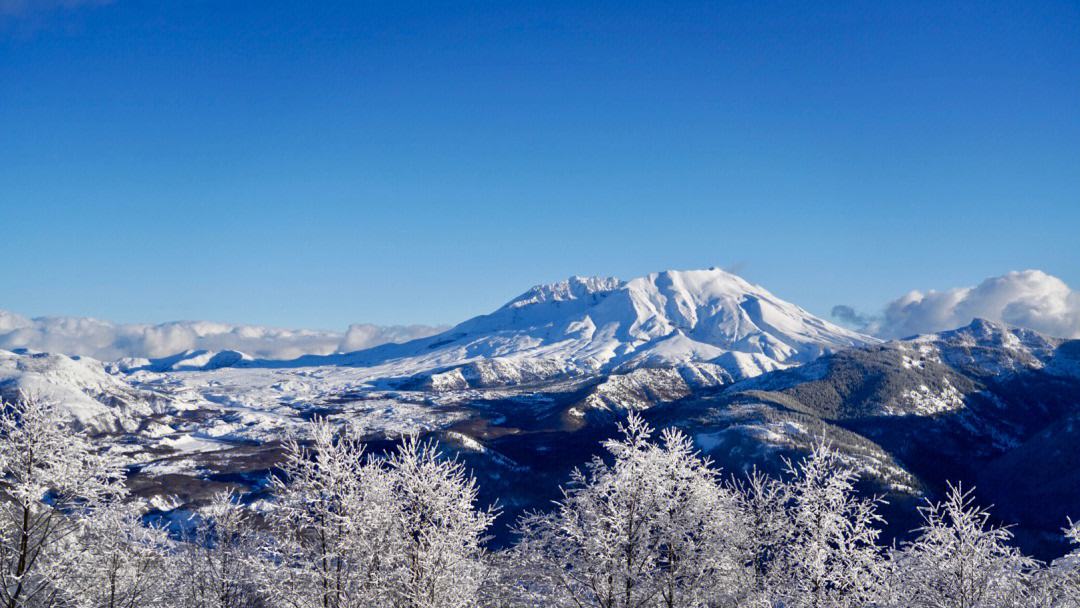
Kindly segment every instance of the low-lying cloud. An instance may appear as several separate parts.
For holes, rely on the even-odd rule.
[[[18,348],[85,356],[107,361],[128,357],[159,358],[190,350],[238,350],[257,358],[276,359],[291,359],[307,354],[321,355],[359,350],[391,342],[402,342],[439,333],[446,328],[423,325],[381,326],[366,324],[351,325],[346,332],[286,329],[249,325],[236,325],[203,321],[182,321],[157,324],[120,324],[84,317],[52,317],[28,318],[0,309],[0,349],[10,350]]]
[[[884,338],[897,338],[952,329],[963,326],[978,318],[1028,328],[1053,336],[1080,339],[1080,294],[1058,278],[1038,270],[1024,270],[986,279],[976,286],[924,292],[915,290],[888,303],[881,315],[871,317],[859,314],[850,307],[842,305],[833,308],[833,317],[864,332]]]

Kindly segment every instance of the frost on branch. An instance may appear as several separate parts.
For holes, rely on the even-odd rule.
[[[80,530],[65,546],[72,558],[70,565],[56,582],[65,601],[63,605],[78,608],[145,606],[162,603],[170,590],[169,564],[172,551],[171,543],[163,530],[142,524],[142,508],[135,504],[114,500],[99,507],[80,522]]]
[[[623,437],[604,444],[613,459],[612,465],[597,457],[575,475],[553,512],[529,514],[519,522],[520,542],[514,550],[513,588],[523,601],[562,606],[594,606],[629,608],[652,606],[708,606],[739,594],[745,566],[737,548],[742,529],[734,494],[718,484],[716,471],[694,451],[690,440],[678,430],[664,431],[660,444],[650,441],[654,431],[639,416],[631,415],[623,430]]]
[[[347,608],[386,604],[406,608],[445,608],[477,606],[480,586],[486,575],[482,543],[496,513],[475,509],[477,487],[460,462],[440,458],[437,445],[407,435],[396,451],[385,458],[368,457],[354,429],[340,429],[325,420],[311,425],[310,446],[295,439],[289,443],[282,476],[274,480],[279,502],[269,515],[277,539],[274,576],[270,576],[269,596],[295,608]]]
[[[1007,544],[1013,538],[1008,529],[989,525],[990,513],[974,505],[971,491],[964,491],[960,485],[950,486],[946,498],[941,503],[930,503],[920,509],[924,520],[918,539],[905,547],[895,556],[894,565],[896,584],[897,605],[915,608],[1000,608],[1027,606],[1032,574],[1038,564]]]
[[[1064,530],[1065,536],[1073,545],[1072,551],[1066,555],[1053,562],[1048,569],[1040,573],[1040,580],[1042,584],[1037,587],[1041,593],[1040,598],[1049,608],[1080,608],[1080,521],[1069,521],[1069,525]]]
[[[92,516],[107,502],[122,499],[126,492],[121,468],[117,462],[99,453],[86,437],[67,428],[53,405],[30,395],[24,395],[10,403],[0,404],[0,508],[0,601],[9,608],[52,605],[62,600],[64,578],[78,567],[84,556],[76,539],[81,527],[80,516]]]
[[[173,605],[183,608],[259,608],[262,604],[261,586],[267,579],[262,577],[270,563],[261,559],[263,551],[254,529],[252,514],[239,503],[239,498],[234,492],[225,491],[214,494],[209,505],[204,509],[193,532],[172,555],[170,579],[179,585],[169,596],[167,605]]]
[[[788,464],[789,481],[784,486],[785,532],[781,546],[773,550],[776,562],[770,569],[769,593],[787,607],[803,606],[815,608],[871,605],[880,598],[885,571],[884,557],[877,541],[884,520],[877,512],[878,500],[857,497],[855,486],[857,474],[842,462],[838,453],[823,441],[817,445],[808,457]]]

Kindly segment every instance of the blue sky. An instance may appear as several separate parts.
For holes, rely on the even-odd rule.
[[[88,315],[124,322],[199,319],[338,329],[350,323],[447,323],[490,310],[532,285],[582,273],[630,277],[665,268],[728,267],[821,315],[840,302],[871,312],[907,290],[971,285],[1009,270],[1038,268],[1080,287],[1080,6],[1076,2],[946,3],[679,2],[295,3],[0,1],[0,307],[29,315]]]

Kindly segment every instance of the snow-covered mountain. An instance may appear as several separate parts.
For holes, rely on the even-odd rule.
[[[113,363],[109,368],[127,373],[146,370],[159,372],[176,371],[205,371],[228,367],[234,367],[253,360],[248,354],[233,350],[214,351],[206,350],[186,350],[171,356],[153,359],[139,358],[123,358]]]
[[[536,286],[490,314],[476,317],[434,336],[402,344],[391,344],[339,357],[302,359],[304,364],[330,363],[377,368],[383,376],[424,378],[432,389],[455,389],[529,383],[559,377],[695,364],[715,367],[712,373],[740,379],[806,362],[843,348],[874,343],[878,340],[834,325],[731,273],[715,268],[706,270],[658,272],[628,281],[611,278],[572,278],[562,282]]]
[[[111,432],[136,431],[145,419],[165,407],[165,400],[157,394],[136,388],[122,378],[109,373],[102,363],[91,358],[20,350],[14,351],[0,350],[0,399],[11,400],[26,397],[47,400],[58,404],[77,426],[92,432]]]
[[[938,358],[951,366],[977,375],[988,376],[999,376],[1029,370],[1050,367],[1051,374],[1056,370],[1061,374],[1071,375],[1065,356],[1057,350],[1066,340],[1046,336],[1030,329],[1016,327],[977,318],[968,325],[957,329],[919,336],[900,341],[925,350],[929,348],[938,353]]]

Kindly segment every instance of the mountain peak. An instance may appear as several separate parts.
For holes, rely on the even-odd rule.
[[[747,294],[769,294],[765,289],[752,283],[737,275],[716,267],[700,270],[669,270],[653,273],[628,282],[641,284],[650,283],[667,292],[682,292],[699,299],[729,296],[741,296]]]
[[[982,317],[975,317],[966,327],[966,329],[979,332],[1000,332],[1008,329],[1008,326],[1002,323],[997,323]]]
[[[943,359],[956,367],[987,374],[1003,374],[1025,369],[1040,368],[1050,362],[1062,340],[1045,336],[1036,331],[982,318],[975,318],[967,325],[956,329],[916,336],[907,340],[915,343],[932,345],[940,351]]]
[[[593,295],[612,291],[622,286],[623,281],[613,277],[602,277],[598,276],[586,277],[575,275],[566,280],[553,283],[536,285],[521,295],[507,303],[503,308],[520,308],[536,304],[551,302],[559,302],[580,299]]]
[[[713,266],[705,269],[688,269],[684,270],[674,269],[668,269],[663,271],[651,273],[647,276],[668,277],[674,278],[679,277],[694,280],[720,280],[729,281],[744,285],[753,287],[753,285],[740,276],[717,266]]]
[[[963,339],[987,346],[1010,346],[1022,342],[1051,343],[1061,341],[1049,337],[1030,329],[1014,326],[1004,322],[975,317],[969,324],[959,328],[928,335],[931,340],[950,339]]]

